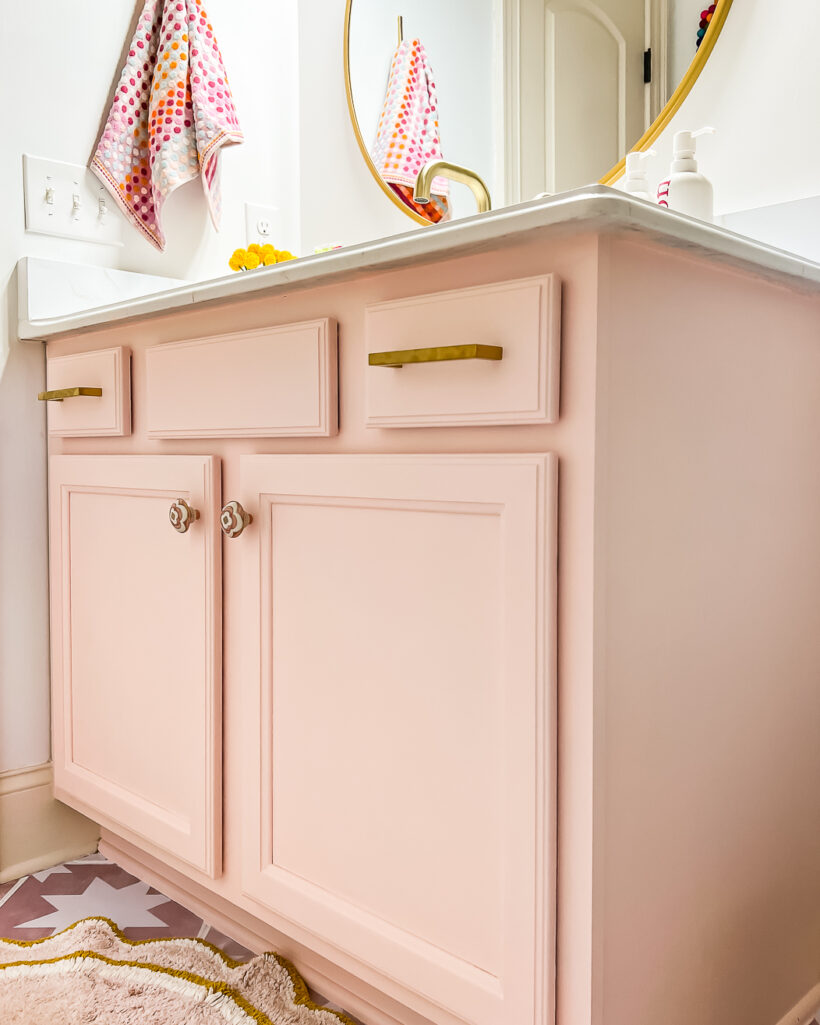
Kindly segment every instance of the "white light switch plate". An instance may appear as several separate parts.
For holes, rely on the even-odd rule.
[[[118,246],[122,245],[124,218],[117,207],[116,202],[95,176],[85,167],[23,154],[23,163],[26,231],[35,233]],[[105,206],[105,213],[101,216],[101,200]],[[75,196],[78,205],[75,209]]]

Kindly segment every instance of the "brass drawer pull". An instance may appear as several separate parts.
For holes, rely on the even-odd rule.
[[[235,500],[226,504],[221,511],[220,522],[223,533],[229,538],[238,538],[253,521],[253,516],[245,511],[241,504]]]
[[[370,366],[376,366],[400,368],[405,364],[477,359],[495,361],[503,360],[503,347],[494,345],[467,344],[460,345],[369,353],[368,362]]]
[[[45,391],[38,394],[38,401],[51,401],[60,402],[65,399],[82,396],[101,397],[103,393],[101,388],[95,387],[75,387],[49,391]]]
[[[169,519],[174,529],[180,533],[186,533],[194,522],[200,518],[200,512],[192,508],[185,500],[180,498],[171,505],[169,512]]]

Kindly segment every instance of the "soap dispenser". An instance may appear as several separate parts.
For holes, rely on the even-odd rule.
[[[643,152],[635,151],[626,154],[626,169],[624,183],[624,190],[632,196],[651,202],[655,201],[649,190],[647,174],[642,162],[648,157],[655,155],[655,150],[651,149]]]
[[[683,213],[702,220],[712,222],[714,214],[714,196],[712,184],[706,177],[698,172],[698,166],[695,158],[696,146],[695,139],[704,134],[714,134],[715,129],[708,127],[695,132],[681,131],[674,136],[673,149],[674,158],[671,167],[671,176],[668,182],[662,183],[659,189],[659,198],[665,192],[669,192],[663,198],[670,209]]]

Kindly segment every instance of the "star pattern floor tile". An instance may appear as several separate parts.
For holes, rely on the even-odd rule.
[[[83,918],[99,915],[112,919],[130,940],[155,938],[196,937],[208,940],[235,960],[247,960],[252,953],[235,941],[214,929],[191,912],[99,855],[96,854],[42,871],[13,882],[0,885],[0,937],[22,941],[31,941],[49,936]]]

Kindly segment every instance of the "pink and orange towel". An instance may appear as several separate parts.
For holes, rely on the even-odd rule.
[[[223,145],[243,142],[220,51],[200,0],[146,0],[143,10],[91,168],[117,200],[126,215],[159,250],[166,248],[162,225],[162,205],[173,190],[200,175],[214,226],[219,227],[221,208],[218,155]]]
[[[437,221],[448,217],[449,182],[438,176],[432,184],[433,202],[425,207],[413,203],[412,195],[418,173],[428,161],[442,159],[436,90],[433,74],[424,48],[419,39],[401,41],[393,56],[384,104],[371,156],[381,176],[407,204],[430,220]]]

